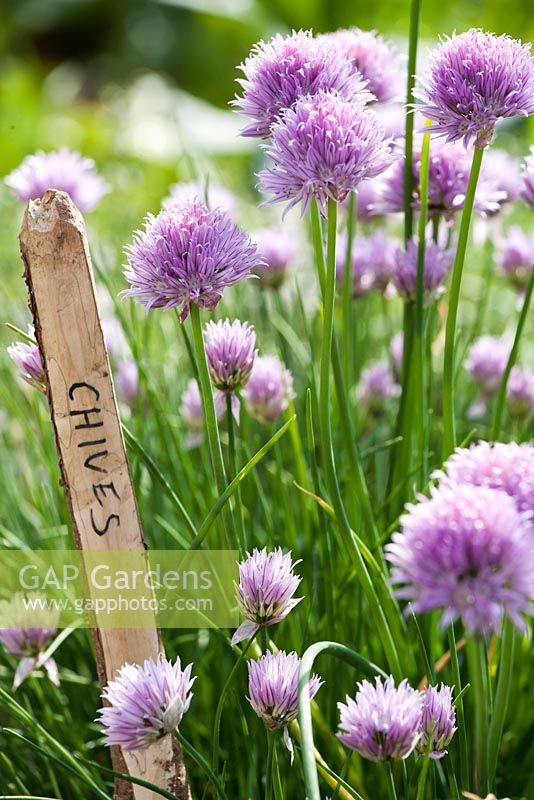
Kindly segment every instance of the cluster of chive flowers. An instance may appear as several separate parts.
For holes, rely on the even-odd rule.
[[[385,679],[376,676],[374,684],[366,680],[358,684],[355,698],[347,697],[345,703],[338,703],[340,718],[338,737],[348,748],[357,752],[366,759],[376,762],[384,762],[405,759],[416,749],[423,754],[428,750],[430,758],[437,760],[446,755],[448,746],[456,730],[455,724],[456,716],[452,701],[452,688],[442,685],[438,687],[428,686],[423,692],[413,689],[405,679],[396,686],[392,676]]]

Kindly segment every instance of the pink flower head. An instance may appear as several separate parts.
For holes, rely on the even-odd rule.
[[[269,552],[265,548],[261,550],[254,549],[239,566],[239,583],[236,587],[236,593],[239,609],[246,619],[234,634],[231,644],[235,644],[255,634],[260,627],[273,625],[283,620],[302,598],[293,597],[302,579],[293,571],[298,562],[292,562],[291,553],[283,554],[281,547]]]
[[[264,723],[268,730],[273,731],[283,729],[285,742],[291,754],[291,760],[293,760],[293,747],[286,727],[297,718],[298,708],[298,680],[300,665],[300,660],[295,652],[287,653],[280,651],[274,654],[267,653],[257,660],[252,659],[248,661],[249,683],[249,695],[248,699],[255,712]],[[310,701],[316,695],[323,682],[317,675],[313,675],[310,680],[309,689]]]
[[[529,154],[524,160],[522,168],[522,180],[521,197],[527,205],[534,207],[534,146],[531,146]]]
[[[518,419],[528,419],[534,411],[534,374],[532,370],[525,366],[514,366],[511,371],[508,380],[506,390],[506,400],[511,414]],[[534,494],[534,485],[531,490]]]
[[[190,379],[186,387],[181,396],[180,413],[185,422],[188,430],[185,441],[185,445],[186,449],[191,449],[201,444],[204,439],[205,427],[202,400],[198,384],[195,379]],[[216,414],[218,421],[225,415],[226,405],[225,395],[216,389],[213,394]]]
[[[97,174],[94,161],[64,147],[57,151],[46,153],[40,151],[25,158],[19,167],[9,174],[5,179],[5,183],[12,189],[15,196],[23,202],[40,198],[51,188],[66,192],[82,213],[92,211],[103,196],[110,191],[110,186]]]
[[[506,35],[499,36],[476,29],[471,29],[463,33],[444,38],[438,48],[431,53],[427,70],[419,82],[421,87],[413,93],[422,103],[417,109],[433,123],[428,132],[446,136],[448,141],[463,139],[466,144],[474,139],[475,146],[483,148],[491,142],[496,124],[503,118],[534,114],[534,66],[529,46]]]
[[[209,321],[204,329],[206,355],[212,383],[215,388],[226,393],[238,392],[245,386],[250,376],[257,354],[255,347],[256,339],[253,327],[236,319],[231,323],[227,320],[217,322]]]
[[[518,444],[514,442],[503,443],[499,442],[491,444],[483,440],[466,448],[457,448],[445,463],[442,471],[436,472],[433,477],[439,479],[439,486],[453,486],[459,484],[467,484],[475,486],[483,486],[504,492],[514,499],[518,510],[534,519],[534,446],[529,443]]]
[[[243,397],[249,413],[262,423],[271,422],[279,416],[288,408],[290,400],[294,397],[292,374],[276,356],[268,355],[257,357],[248,382],[243,392]]]
[[[395,243],[381,231],[377,230],[369,236],[359,236],[355,237],[352,244],[351,263],[351,271],[352,297],[357,298],[372,290],[384,291],[390,280],[393,268],[395,251]],[[336,276],[338,287],[342,287],[345,270],[347,245],[345,236],[339,236],[337,251]]]
[[[423,286],[424,300],[426,304],[430,303],[444,291],[443,283],[452,266],[453,258],[453,251],[446,249],[430,240],[427,240],[425,246],[423,277]],[[409,301],[415,301],[417,278],[418,244],[417,239],[411,239],[408,243],[406,251],[403,247],[398,247],[395,252],[394,265],[392,275],[392,281],[400,296]]]
[[[242,97],[237,96],[233,104],[241,114],[252,120],[242,131],[242,135],[265,138],[269,137],[272,125],[277,122],[284,110],[291,108],[301,97],[327,91],[333,91],[346,101],[362,105],[374,98],[366,89],[366,83],[339,48],[323,38],[315,39],[310,31],[301,30],[286,36],[277,34],[266,43],[262,41],[255,45],[245,62],[239,67],[245,77],[237,80],[243,91]]]
[[[38,345],[26,341],[14,343],[7,347],[7,353],[20,370],[20,377],[29,384],[41,392],[46,393],[46,378],[43,363]],[[30,336],[33,336],[33,326],[29,326],[28,331]]]
[[[188,710],[192,697],[191,688],[195,679],[191,677],[192,664],[182,670],[179,657],[173,663],[161,656],[156,660],[148,659],[141,665],[124,664],[119,671],[116,679],[110,681],[102,693],[102,698],[109,704],[98,710],[98,721],[103,727],[107,746],[118,745],[127,751],[142,749],[146,748],[178,727],[183,716]]]
[[[380,103],[401,97],[405,89],[405,67],[392,44],[386,41],[375,31],[367,31],[352,27],[323,35],[320,39],[326,40],[348,56],[354,68],[367,82],[367,87]]]
[[[456,715],[452,699],[452,688],[441,683],[441,687],[427,686],[423,696],[422,735],[417,745],[418,753],[423,754],[427,751],[429,737],[431,737],[430,758],[436,760],[443,758],[447,753],[447,748],[457,729],[455,725]]]
[[[214,309],[222,297],[225,288],[251,276],[253,269],[263,263],[249,237],[234,224],[225,212],[218,209],[210,211],[199,200],[191,201],[174,201],[166,205],[156,217],[150,214],[146,218],[144,230],[136,233],[132,242],[127,248],[128,263],[124,274],[131,287],[123,293],[150,309],[178,307],[182,322],[187,317],[191,302],[202,308]]]
[[[478,338],[470,347],[465,365],[466,369],[478,385],[484,397],[491,397],[497,392],[510,354],[510,342],[504,338],[485,335]]]
[[[300,98],[272,127],[272,142],[263,147],[272,164],[259,173],[261,191],[273,197],[269,202],[288,202],[288,209],[301,202],[303,215],[314,197],[324,212],[328,198],[341,202],[365,180],[373,178],[383,172],[396,158],[393,147],[393,140],[386,138],[384,126],[375,112],[365,109],[362,104],[347,101],[332,92]]]
[[[385,546],[387,557],[393,566],[392,579],[397,584],[403,584],[397,595],[411,601],[416,612],[442,611],[441,623],[444,627],[459,617],[469,632],[498,630],[504,616],[508,616],[516,626],[524,628],[523,614],[529,612],[534,596],[534,550],[532,546],[532,528],[525,514],[520,513],[513,498],[504,492],[483,486],[452,484],[438,488],[432,487],[430,500],[422,497],[420,503],[407,505],[407,511],[401,518],[402,532],[393,534],[391,543]]]
[[[260,255],[265,261],[265,265],[255,269],[255,274],[259,276],[261,285],[275,289],[279,288],[285,280],[288,269],[297,256],[297,246],[294,236],[290,235],[284,228],[273,228],[262,228],[253,233],[252,237],[256,244]]]
[[[414,749],[421,735],[423,698],[422,694],[410,687],[405,679],[397,687],[392,676],[383,681],[380,677],[376,677],[374,685],[366,680],[359,682],[355,698],[346,697],[346,703],[338,703],[340,718],[338,738],[349,748],[357,752],[365,758],[375,762],[382,762],[407,758]]]
[[[400,387],[395,381],[389,365],[385,362],[374,362],[362,371],[360,382],[357,389],[357,400],[372,413],[379,413],[385,408],[390,398],[398,396],[400,392]]]
[[[504,235],[499,245],[498,265],[501,272],[513,286],[520,290],[525,289],[534,266],[534,233],[527,233],[521,227],[514,225],[509,228]]]

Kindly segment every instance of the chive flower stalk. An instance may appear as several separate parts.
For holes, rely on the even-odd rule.
[[[524,116],[534,113],[534,66],[529,47],[507,36],[499,36],[473,29],[445,39],[431,55],[426,73],[420,79],[420,88],[413,93],[421,102],[417,109],[433,123],[427,131],[446,137],[448,142],[462,139],[466,145],[474,141],[473,160],[464,205],[453,272],[446,327],[443,379],[443,456],[447,457],[455,447],[455,421],[453,380],[455,349],[456,326],[461,280],[476,190],[484,149],[490,144],[498,121],[505,117]]]

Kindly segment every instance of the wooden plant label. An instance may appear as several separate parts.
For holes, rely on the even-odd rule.
[[[50,190],[40,200],[30,201],[23,220],[20,241],[36,335],[44,359],[48,394],[62,478],[77,547],[82,550],[146,550],[126,454],[96,299],[94,282],[83,218],[66,193]],[[118,747],[111,748],[114,770],[149,781],[186,800],[190,797],[180,746],[174,737],[168,736],[147,749],[125,753]],[[156,658],[163,648],[160,635],[155,626],[151,629],[92,629],[100,684],[104,686],[125,662],[141,664],[148,657]],[[115,800],[157,800],[155,792],[120,779],[115,788]]]

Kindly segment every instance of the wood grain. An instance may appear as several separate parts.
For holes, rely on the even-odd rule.
[[[20,242],[36,335],[44,359],[48,394],[62,478],[77,547],[84,550],[146,550],[126,454],[96,299],[94,282],[83,218],[66,193],[51,190],[40,200],[30,201],[21,227]],[[129,753],[113,747],[112,756],[115,770],[142,778],[173,792],[181,799],[190,799],[180,745],[173,737],[168,736],[148,749]],[[97,628],[92,631],[99,679],[102,686],[126,663],[142,663],[145,658],[157,656],[163,650],[159,630],[151,629],[114,630]],[[116,800],[155,800],[159,795],[125,781],[116,781]]]

